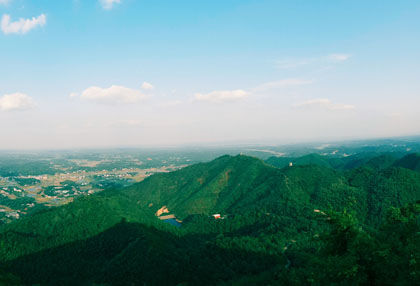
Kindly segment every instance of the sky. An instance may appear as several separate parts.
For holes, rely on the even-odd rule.
[[[420,1],[356,0],[349,1],[331,0],[320,1],[286,0],[210,0],[195,1],[181,0],[0,0],[0,149],[46,149],[108,147],[172,146],[214,144],[283,144],[295,142],[340,140],[415,135],[420,134]]]

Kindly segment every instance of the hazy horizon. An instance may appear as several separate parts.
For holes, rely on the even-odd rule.
[[[302,1],[178,1],[97,0],[85,2],[78,0],[60,1],[0,0],[0,61],[2,68],[0,74],[0,150],[142,147],[149,146],[181,146],[241,143],[245,144],[288,144],[297,142],[336,141],[414,136],[420,134],[420,83],[417,78],[420,61],[420,3],[416,1],[326,1],[321,3]]]
[[[405,142],[409,143],[418,142],[420,135],[419,134],[409,135],[385,137],[372,137],[332,138],[328,138],[317,140],[294,140],[279,142],[281,141],[242,141],[198,142],[193,142],[182,144],[170,144],[130,145],[117,145],[67,146],[54,146],[19,148],[0,148],[0,152],[25,152],[74,151],[98,151],[127,150],[137,150],[172,151],[184,151],[188,149],[194,151],[233,149],[239,150],[245,148],[260,148],[271,147],[276,149],[284,147],[286,148],[294,146],[298,147],[309,146],[313,147],[326,145],[331,146],[340,146],[364,144],[386,144],[382,141],[401,142]]]

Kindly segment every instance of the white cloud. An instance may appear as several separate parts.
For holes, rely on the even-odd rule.
[[[349,59],[352,56],[349,54],[331,54],[327,57],[330,61],[337,62],[343,62]]]
[[[342,104],[333,103],[332,101],[326,98],[321,98],[317,99],[314,99],[302,102],[302,103],[295,104],[294,107],[320,107],[329,110],[350,110],[355,108],[355,106],[354,105]]]
[[[94,86],[86,89],[80,94],[74,93],[70,94],[70,97],[76,97],[78,96],[82,99],[98,103],[107,104],[126,104],[137,103],[149,96],[144,94],[139,90],[132,89],[122,86],[113,85],[108,88],[103,88]]]
[[[285,59],[278,61],[277,62],[277,68],[282,69],[290,69],[309,64],[317,60],[313,58],[305,58],[303,59]]]
[[[150,90],[154,89],[154,86],[152,84],[147,82],[143,82],[142,87],[143,89]]]
[[[215,103],[220,103],[236,101],[242,100],[255,93],[277,88],[284,88],[290,86],[294,86],[305,85],[313,83],[313,80],[308,80],[296,78],[289,78],[276,81],[264,83],[254,88],[247,90],[240,89],[234,90],[223,90],[213,91],[209,93],[201,94],[203,93],[196,93],[194,96],[195,100],[201,101],[205,101]]]
[[[29,109],[35,107],[35,104],[32,98],[25,94],[21,93],[16,93],[12,94],[7,94],[0,97],[0,110],[3,111],[24,110]]]
[[[46,18],[45,14],[41,14],[41,15],[37,17],[33,17],[30,19],[19,18],[19,20],[11,23],[11,19],[10,15],[5,14],[2,16],[1,25],[1,29],[4,34],[24,34],[37,27],[38,26],[44,26],[46,23]]]
[[[114,4],[120,4],[121,2],[121,0],[100,0],[100,2],[102,6],[105,10],[111,10],[113,8]]]
[[[239,89],[237,90],[227,90],[215,91],[208,93],[205,94],[197,93],[194,95],[195,99],[199,101],[206,101],[214,103],[218,103],[229,102],[240,100],[245,98],[250,95],[249,93],[244,90]]]
[[[0,0],[0,5],[6,5],[11,2],[9,1],[11,0]]]
[[[311,84],[315,81],[311,80],[308,80],[296,78],[290,78],[288,79],[284,79],[276,81],[270,82],[265,83],[253,89],[253,91],[262,91],[275,88],[281,88],[289,86],[295,86]]]
[[[299,58],[285,59],[277,61],[276,66],[279,69],[292,69],[308,65],[321,65],[336,64],[344,62],[350,58],[352,54],[337,53],[333,53],[335,54],[331,54],[324,56],[309,58]]]

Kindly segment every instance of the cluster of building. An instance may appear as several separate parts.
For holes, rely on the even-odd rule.
[[[222,220],[226,218],[226,215],[217,214],[213,214],[212,217],[215,219],[222,219]]]

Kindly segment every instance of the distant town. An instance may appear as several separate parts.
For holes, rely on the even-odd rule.
[[[177,157],[163,159],[148,157],[143,160],[135,158],[133,154],[125,154],[117,157],[105,154],[89,155],[90,159],[78,159],[64,158],[63,154],[54,153],[48,157],[30,154],[18,157],[12,154],[2,154],[0,165],[0,223],[7,223],[21,218],[28,214],[38,210],[70,203],[78,196],[87,196],[106,189],[119,188],[125,187],[142,180],[155,173],[168,172],[187,166],[188,159]]]

